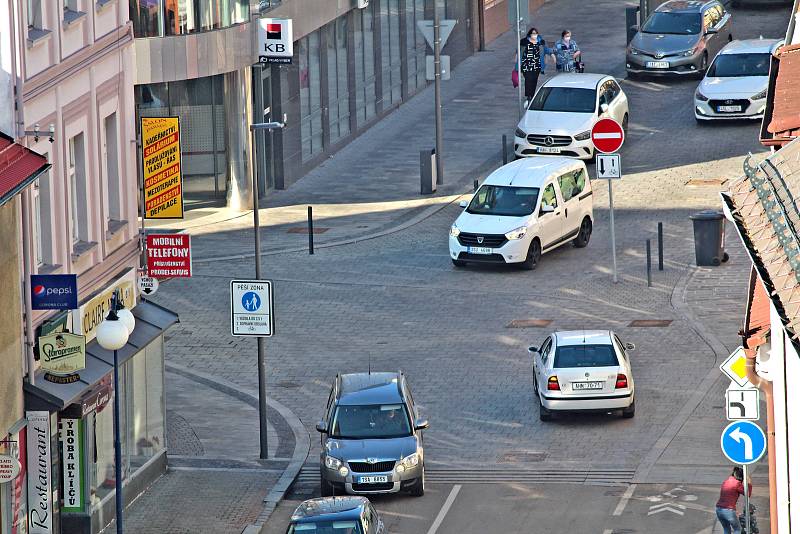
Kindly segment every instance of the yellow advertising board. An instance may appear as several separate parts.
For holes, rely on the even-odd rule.
[[[144,190],[145,219],[183,219],[182,179],[179,118],[175,117],[142,117],[141,122]]]
[[[136,297],[135,288],[136,284],[135,269],[130,269],[126,273],[96,295],[79,306],[78,310],[72,312],[73,323],[72,332],[84,335],[88,344],[96,337],[96,329],[105,318],[109,312],[114,291],[119,289],[123,304],[128,310],[136,306]]]

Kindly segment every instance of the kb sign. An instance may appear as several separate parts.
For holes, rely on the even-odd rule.
[[[293,42],[292,19],[285,19],[263,18],[259,20],[259,61],[266,63],[276,63],[291,64],[293,55]]]

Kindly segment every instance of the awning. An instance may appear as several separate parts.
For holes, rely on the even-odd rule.
[[[51,167],[45,157],[17,143],[10,137],[0,132],[0,206],[12,199],[15,195],[29,185]]]
[[[46,410],[52,412],[62,411],[70,405],[79,403],[82,398],[92,394],[101,383],[107,380],[113,370],[113,352],[101,348],[95,339],[87,345],[86,368],[79,372],[80,380],[70,384],[57,384],[44,380],[44,374],[41,370],[36,373],[35,385],[24,382],[26,410]],[[136,325],[126,345],[118,351],[118,360],[121,365],[149,344],[171,326],[179,321],[178,316],[170,310],[143,299],[136,307],[131,310],[136,320]]]
[[[800,89],[800,45],[787,45],[780,48],[771,60],[769,83],[768,98],[760,137],[762,144],[769,146],[782,146],[800,135]]]

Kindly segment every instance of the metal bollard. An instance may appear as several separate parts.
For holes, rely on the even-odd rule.
[[[503,133],[502,138],[502,157],[503,165],[506,165],[508,162],[507,140],[507,135]]]
[[[314,248],[313,235],[314,237],[313,229],[313,225],[312,206],[308,206],[308,230],[309,250],[309,254],[312,255],[314,254]]]
[[[659,222],[658,225],[658,267],[659,271],[664,271],[663,252],[663,223]]]
[[[479,186],[479,180],[477,179],[475,179],[473,185],[473,189],[475,193],[478,190]]]
[[[651,267],[651,244],[650,239],[646,239],[646,252],[647,270],[646,268],[647,274],[647,286],[652,288]]]

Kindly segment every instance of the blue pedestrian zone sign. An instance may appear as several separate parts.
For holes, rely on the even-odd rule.
[[[242,307],[246,310],[252,312],[256,312],[260,308],[261,304],[261,299],[256,292],[246,292],[242,297]]]
[[[721,434],[721,447],[724,454],[732,463],[745,465],[755,463],[762,457],[766,450],[767,443],[764,431],[755,423],[748,421],[738,421],[728,425]]]
[[[231,325],[231,334],[235,336],[271,337],[274,333],[274,298],[271,281],[265,280],[231,280],[230,285]]]

